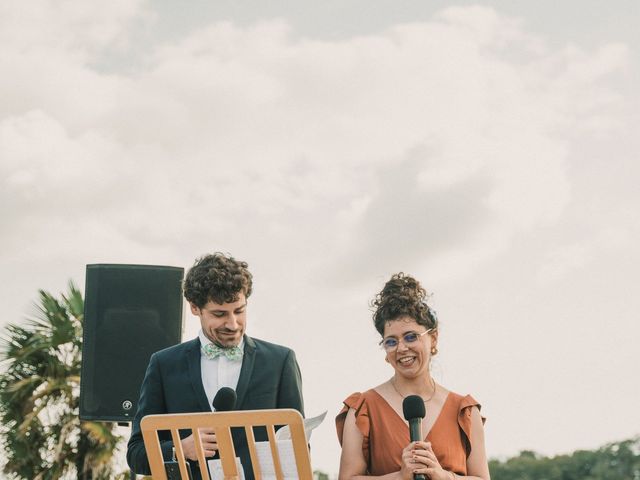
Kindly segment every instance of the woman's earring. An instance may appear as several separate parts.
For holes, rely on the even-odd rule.
[[[435,345],[433,346],[432,347],[430,351],[431,355],[436,355],[438,352],[438,350],[436,346]]]

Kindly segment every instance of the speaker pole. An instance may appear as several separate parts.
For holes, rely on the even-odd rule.
[[[131,470],[130,468],[130,472],[129,479],[131,480],[135,480],[137,479],[137,475],[132,468]],[[117,422],[117,425],[121,427],[131,427],[131,423],[129,422]]]

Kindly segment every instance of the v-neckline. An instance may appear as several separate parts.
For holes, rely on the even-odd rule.
[[[446,406],[449,400],[451,392],[448,391],[441,408],[431,427],[427,433],[423,436],[423,440],[427,440],[428,437],[434,429],[439,421]],[[406,424],[406,420],[398,414],[398,413],[380,393],[374,389],[371,390],[380,397],[388,409],[392,411],[396,418],[402,421],[403,424]]]

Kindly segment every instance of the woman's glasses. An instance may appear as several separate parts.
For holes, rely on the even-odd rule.
[[[386,337],[378,344],[388,352],[394,352],[398,347],[401,340],[405,346],[415,343],[420,338],[426,334],[433,332],[436,329],[432,328],[421,333],[411,332],[405,333],[400,340],[394,337]]]

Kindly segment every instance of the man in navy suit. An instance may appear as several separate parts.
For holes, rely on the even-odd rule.
[[[304,414],[300,371],[292,349],[246,336],[247,300],[252,292],[252,278],[246,263],[220,253],[200,257],[188,272],[184,284],[184,295],[190,306],[191,312],[200,319],[201,329],[197,338],[152,354],[145,376],[127,450],[127,460],[131,469],[137,473],[149,475],[150,471],[139,423],[146,414],[205,412],[212,410],[212,399],[221,387],[232,387],[237,393],[236,410],[292,408]],[[254,480],[244,431],[233,432],[235,449],[243,464],[247,480]],[[181,440],[184,453],[190,461],[194,478],[200,478],[193,435],[186,432]],[[200,435],[207,456],[212,457],[218,449],[214,431],[202,429]],[[161,432],[160,438],[164,460],[171,460],[173,445],[169,432]],[[256,440],[266,440],[258,431]]]

